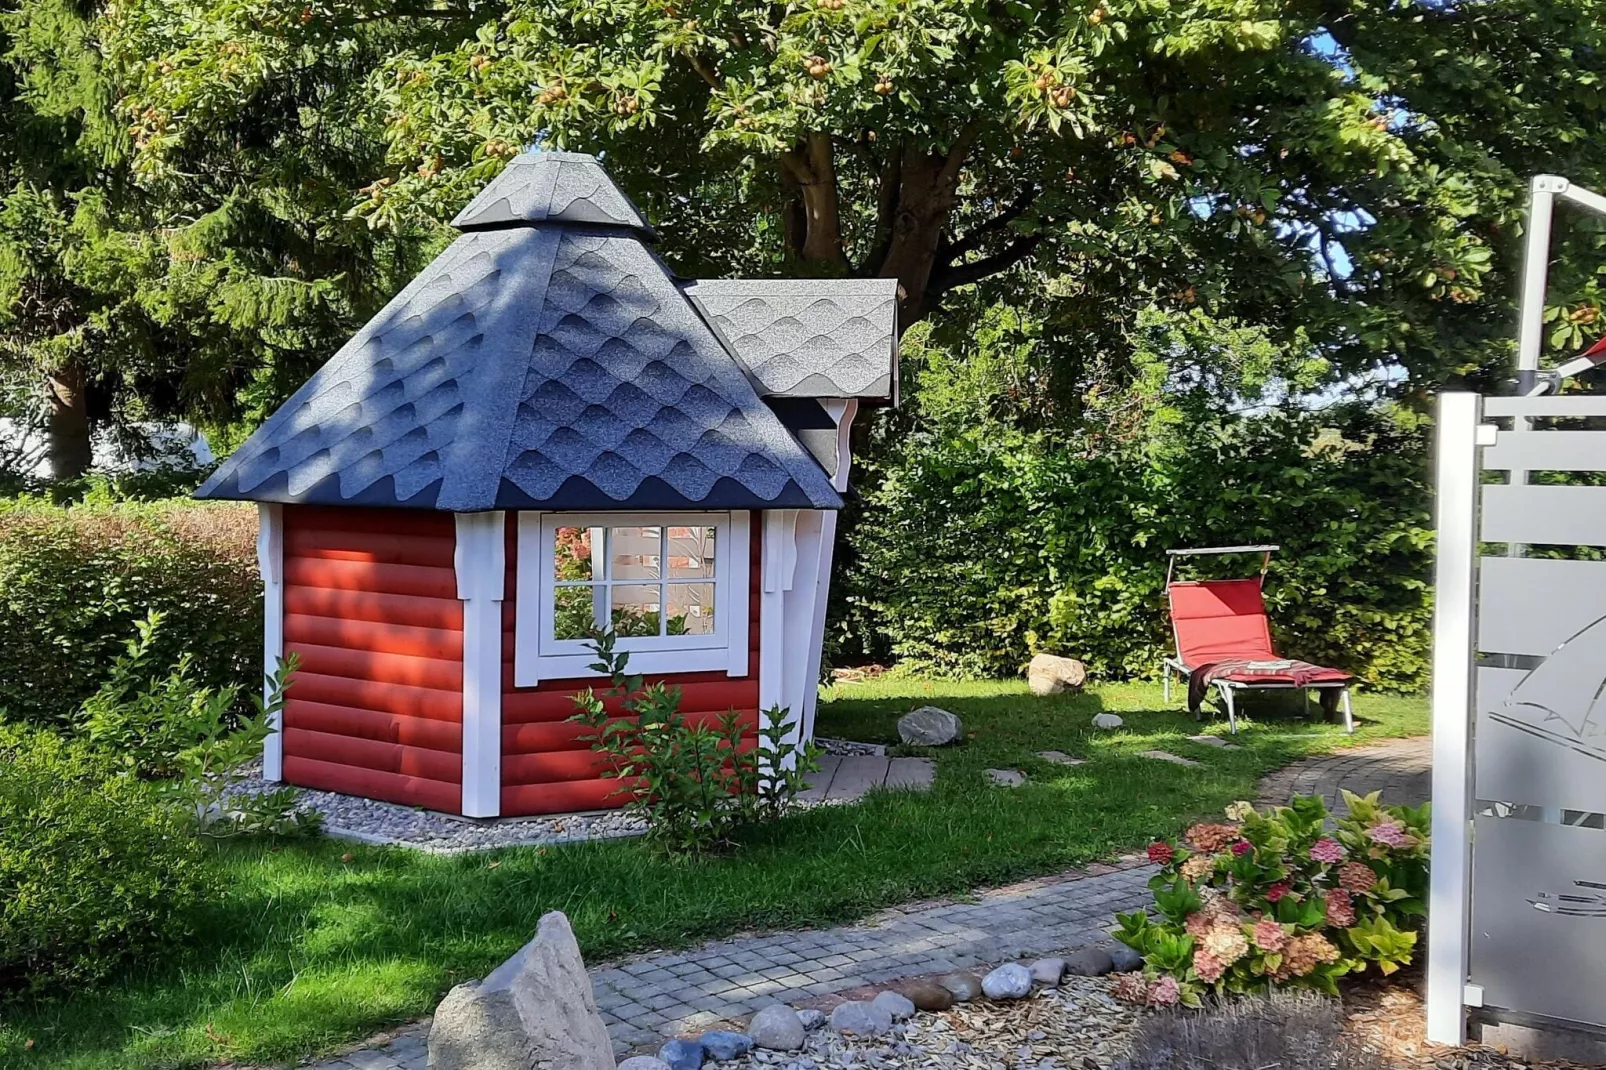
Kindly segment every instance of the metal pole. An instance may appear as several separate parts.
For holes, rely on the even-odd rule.
[[[1427,972],[1427,1039],[1435,1043],[1459,1045],[1465,1041],[1464,991],[1469,969],[1470,872],[1473,786],[1471,761],[1473,689],[1474,590],[1477,542],[1478,472],[1477,434],[1481,408],[1480,395],[1458,392],[1441,394],[1437,428],[1437,520],[1432,697],[1432,843]]]
[[[1519,342],[1517,360],[1517,394],[1522,397],[1532,390],[1540,361],[1543,332],[1543,315],[1548,273],[1548,264],[1554,197],[1568,189],[1569,182],[1560,176],[1541,174],[1531,180],[1529,208],[1525,224],[1522,280],[1519,298]]]

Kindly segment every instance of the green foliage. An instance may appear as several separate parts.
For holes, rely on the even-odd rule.
[[[264,126],[289,138],[332,117],[351,133],[345,156],[371,168],[355,188],[356,215],[379,228],[447,218],[528,143],[599,151],[660,228],[670,257],[686,272],[798,270],[898,277],[906,326],[981,281],[987,302],[1044,309],[1066,370],[1128,364],[1125,336],[1150,304],[1243,319],[1286,341],[1305,329],[1341,376],[1399,361],[1420,385],[1509,363],[1511,302],[1526,178],[1549,169],[1597,186],[1606,173],[1597,57],[1606,45],[1600,0],[1490,0],[1481,4],[1363,5],[1342,11],[1233,0],[1092,0],[1072,6],[951,0],[810,0],[781,6],[707,0],[688,5],[630,0],[526,0],[421,13],[370,0],[267,9],[237,0],[141,1],[123,8],[109,51],[126,78],[137,173],[152,181],[193,173],[196,154],[216,155],[220,132]],[[1574,346],[1599,315],[1602,231],[1586,226],[1567,236],[1549,319],[1554,347]],[[288,96],[307,107],[272,111]]]
[[[268,683],[266,701],[253,694],[254,713],[240,721],[231,714],[238,704],[235,687],[212,690],[194,687],[167,711],[168,731],[191,743],[162,758],[172,764],[175,775],[163,788],[167,801],[192,818],[199,832],[214,838],[242,835],[301,835],[316,832],[322,821],[318,812],[301,809],[299,791],[288,787],[255,795],[240,790],[241,783],[249,778],[248,764],[261,755],[264,743],[275,730],[274,721],[282,717],[286,693],[299,661],[294,653],[280,661]]]
[[[201,686],[215,691],[257,676],[261,649],[260,581],[255,577],[254,520],[249,509],[233,506],[166,505],[78,506],[66,509],[28,505],[0,510],[0,705],[11,719],[62,727],[77,720],[81,705],[101,687],[108,666],[118,665],[119,685],[133,691],[161,678],[185,655],[185,671]],[[138,665],[124,664],[126,639],[152,611],[169,622],[151,637]],[[235,711],[243,715],[250,707],[241,698]]]
[[[1154,674],[1171,643],[1164,592],[1167,548],[1268,542],[1281,544],[1265,592],[1278,643],[1289,655],[1347,668],[1383,688],[1411,690],[1424,684],[1429,647],[1431,530],[1424,426],[1397,406],[1344,404],[1321,408],[1281,401],[1311,386],[1315,358],[1307,346],[1280,346],[1240,324],[1155,315],[1132,340],[1141,357],[1137,380],[1055,399],[1037,371],[1032,325],[997,322],[968,344],[938,344],[917,333],[905,340],[918,383],[903,426],[888,427],[869,453],[869,490],[851,528],[833,635],[837,658],[905,659],[913,666],[961,675],[1014,675],[1035,651],[1073,655],[1109,678]],[[1258,558],[1205,563],[1230,576],[1258,568]]]
[[[776,707],[764,713],[758,742],[746,737],[746,727],[734,709],[721,716],[717,725],[689,722],[679,710],[681,690],[658,681],[648,686],[640,675],[627,675],[628,653],[615,650],[617,636],[610,630],[592,641],[599,661],[592,667],[611,676],[613,686],[600,697],[591,688],[573,698],[580,711],[570,718],[593,731],[592,750],[605,755],[609,766],[603,775],[621,779],[626,808],[645,822],[650,837],[669,853],[699,855],[731,847],[742,828],[781,816],[790,808],[808,773],[819,767],[813,743],[800,747],[788,738],[793,732],[785,710]],[[621,715],[610,714],[604,697],[617,699]]]
[[[206,858],[180,816],[161,802],[153,788],[133,777],[102,752],[47,731],[0,727],[0,996],[28,991],[48,992],[104,980],[132,958],[155,954],[179,943],[189,934],[193,907],[217,891]]]
[[[1226,808],[1230,824],[1198,823],[1187,829],[1180,842],[1155,841],[1147,853],[1163,867],[1149,882],[1155,893],[1155,917],[1142,911],[1119,915],[1116,937],[1145,956],[1145,971],[1123,979],[1116,994],[1140,1002],[1197,1006],[1207,987],[1219,994],[1258,991],[1277,986],[1308,987],[1336,995],[1337,978],[1373,967],[1386,976],[1411,962],[1425,910],[1430,822],[1427,804],[1417,808],[1384,806],[1375,792],[1363,798],[1344,791],[1347,813],[1328,834],[1326,809],[1320,796],[1296,796],[1289,805],[1261,813],[1242,801]]]
[[[248,768],[274,730],[273,718],[283,712],[285,693],[298,661],[294,654],[283,660],[269,682],[267,702],[253,695],[254,712],[242,717],[240,689],[233,685],[217,688],[201,686],[193,675],[193,658],[185,652],[165,676],[147,682],[149,658],[163,625],[161,614],[153,613],[138,624],[138,636],[128,643],[127,653],[115,661],[109,679],[84,704],[78,718],[80,729],[96,747],[143,779],[158,781],[163,800],[191,819],[198,830],[212,837],[258,833],[297,834],[317,828],[318,814],[298,808],[299,793],[291,788],[255,795],[238,790]]]

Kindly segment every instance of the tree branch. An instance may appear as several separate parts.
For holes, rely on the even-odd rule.
[[[1024,191],[997,215],[972,229],[964,237],[952,242],[945,241],[939,249],[939,257],[944,264],[950,263],[978,249],[987,237],[1000,231],[1027,211],[1041,191],[1039,187],[1033,186]]]
[[[710,86],[717,89],[721,86],[720,80],[717,74],[702,57],[694,53],[687,53],[687,58],[694,71]]]
[[[877,271],[887,255],[893,240],[895,219],[900,199],[902,175],[902,165],[905,148],[903,139],[899,139],[898,143],[890,148],[882,167],[877,194],[877,210],[875,234],[870,249],[857,270],[862,274],[872,274]]]
[[[946,156],[941,170],[938,176],[938,181],[941,186],[950,189],[957,187],[959,176],[970,151],[978,139],[981,131],[980,121],[972,120],[965,124]]]
[[[927,290],[929,296],[938,296],[961,286],[967,285],[1003,271],[1029,256],[1045,237],[1041,234],[1029,234],[1020,237],[998,253],[973,261],[950,265],[942,269],[933,279]]]

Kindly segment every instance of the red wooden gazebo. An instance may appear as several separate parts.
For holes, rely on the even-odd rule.
[[[896,403],[896,283],[892,280],[677,280],[652,251],[649,224],[590,156],[535,151],[518,158],[453,220],[462,235],[253,434],[196,494],[259,502],[268,668],[293,651],[301,663],[263,762],[266,778],[481,818],[606,808],[620,801],[572,716],[571,694],[598,683],[584,639],[595,627],[612,628],[635,670],[679,685],[686,713],[712,718],[734,708],[756,728],[759,709],[783,706],[803,738],[811,729],[837,514],[849,481],[848,429],[861,404]]]

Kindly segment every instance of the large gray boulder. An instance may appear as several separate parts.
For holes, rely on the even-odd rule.
[[[897,723],[900,739],[905,745],[926,746],[943,746],[961,739],[964,734],[964,727],[960,718],[951,712],[932,706],[922,706],[901,717]]]
[[[1028,684],[1032,693],[1039,696],[1077,690],[1083,686],[1086,678],[1086,667],[1075,659],[1039,653],[1031,659],[1027,670]]]
[[[535,938],[483,980],[454,986],[436,1010],[428,1039],[429,1070],[616,1070],[609,1035],[595,1004],[592,986],[567,918],[559,911],[541,917]]]

